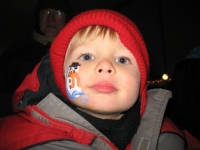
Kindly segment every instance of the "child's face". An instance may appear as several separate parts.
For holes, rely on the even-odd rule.
[[[104,119],[118,119],[122,116],[124,111],[128,110],[130,108],[134,105],[138,98],[140,85],[140,75],[139,71],[138,66],[134,57],[129,50],[120,44],[120,46],[113,42],[108,39],[110,38],[106,35],[104,39],[100,38],[90,41],[88,41],[68,52],[65,61],[65,72],[67,87],[67,92],[72,94],[75,91],[81,93],[71,98],[71,102],[83,111],[96,117]],[[73,67],[68,67],[74,62],[79,65],[77,70],[72,73]],[[73,79],[75,86],[72,86]]]

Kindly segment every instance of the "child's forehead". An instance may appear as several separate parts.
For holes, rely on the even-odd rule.
[[[86,49],[91,46],[93,47],[94,45],[99,46],[99,44],[103,46],[109,45],[110,46],[106,48],[112,48],[117,50],[118,49],[127,49],[120,40],[119,38],[114,38],[116,39],[110,38],[110,37],[107,33],[104,37],[100,36],[95,36],[87,38],[84,39],[78,42],[73,43],[73,45],[70,45],[70,46],[67,51],[67,54],[71,54],[75,49],[76,52],[77,48],[80,52],[80,49],[85,49],[89,50],[90,49]]]
[[[70,41],[67,51],[73,49],[78,46],[82,45],[87,42],[90,42],[97,39],[101,39],[103,40],[105,39],[116,44],[118,44],[118,46],[123,45],[120,40],[118,33],[112,29],[108,27],[102,26],[87,26],[89,27],[85,27],[76,32]]]
[[[79,41],[81,43],[83,42],[92,40],[98,38],[104,38],[106,36],[110,38],[112,40],[117,40],[119,39],[118,34],[117,32],[110,28],[105,26],[100,26],[94,25],[96,26],[88,26],[83,28],[76,32],[74,36],[72,37],[71,41],[73,41],[73,39],[78,39],[75,41]]]

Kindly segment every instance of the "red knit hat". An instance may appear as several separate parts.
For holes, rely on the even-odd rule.
[[[56,38],[52,44],[50,51],[50,56],[52,67],[57,85],[63,94],[67,97],[65,81],[63,67],[66,51],[69,43],[74,34],[79,30],[84,27],[92,25],[100,25],[109,27],[116,31],[119,35],[121,41],[127,49],[129,49],[134,56],[137,62],[140,71],[141,81],[140,86],[141,108],[141,114],[143,114],[145,110],[147,101],[147,78],[149,70],[149,59],[145,44],[143,40],[139,30],[133,22],[123,15],[117,12],[110,10],[99,9],[97,10],[92,10],[84,12],[78,15],[71,20],[63,29]]]

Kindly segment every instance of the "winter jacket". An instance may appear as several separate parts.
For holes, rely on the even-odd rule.
[[[99,131],[89,122],[63,102],[64,97],[56,86],[49,61],[49,56],[47,55],[35,68],[33,72],[27,76],[21,85],[16,91],[13,102],[15,110],[19,114],[1,119],[0,126],[0,149],[28,149],[32,150],[39,149],[55,149],[59,150],[66,149],[84,149],[113,150],[117,149],[113,143],[104,135]],[[165,108],[171,92],[160,89],[156,89],[154,90],[148,91],[148,102],[146,111],[143,115],[137,132],[134,136],[132,141],[127,146],[126,150],[145,149],[152,150],[156,149],[161,150],[184,150],[184,141],[181,136],[181,134],[174,124],[168,119],[163,119]]]

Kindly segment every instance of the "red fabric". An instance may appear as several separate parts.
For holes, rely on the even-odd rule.
[[[70,135],[58,130],[35,124],[34,124],[23,118],[18,115],[14,115],[16,116],[10,116],[3,119],[2,118],[2,123],[0,133],[1,137],[2,137],[0,141],[0,149],[4,149],[9,150],[25,148],[26,146],[30,146],[35,144],[38,143],[45,141],[57,139],[71,139]],[[30,131],[31,129],[31,133]]]
[[[200,141],[190,134],[187,130],[183,130],[183,132],[185,135],[185,136],[187,143],[187,150],[200,150]]]
[[[25,90],[29,90],[29,89],[33,91],[38,91],[39,87],[40,87],[40,83],[37,75],[38,69],[41,63],[40,61],[35,67],[33,71],[25,77],[23,81],[20,85],[16,90],[13,97],[13,108],[15,112],[18,112],[19,111],[17,107],[16,106],[19,102],[19,100],[23,97]]]
[[[117,32],[122,43],[129,49],[136,59],[140,71],[141,79],[140,87],[141,105],[141,114],[143,114],[145,110],[147,101],[147,87],[146,89],[147,83],[147,78],[149,70],[149,59],[145,44],[143,40],[140,32],[134,23],[126,17],[119,13],[111,10],[103,10],[91,10],[80,14],[73,18],[63,29],[59,34],[51,45],[50,54],[53,72],[54,72],[56,82],[59,88],[63,94],[67,97],[63,68],[64,60],[67,48],[70,41],[74,34],[80,29],[87,26],[94,25],[100,25],[109,27],[113,29]]]

